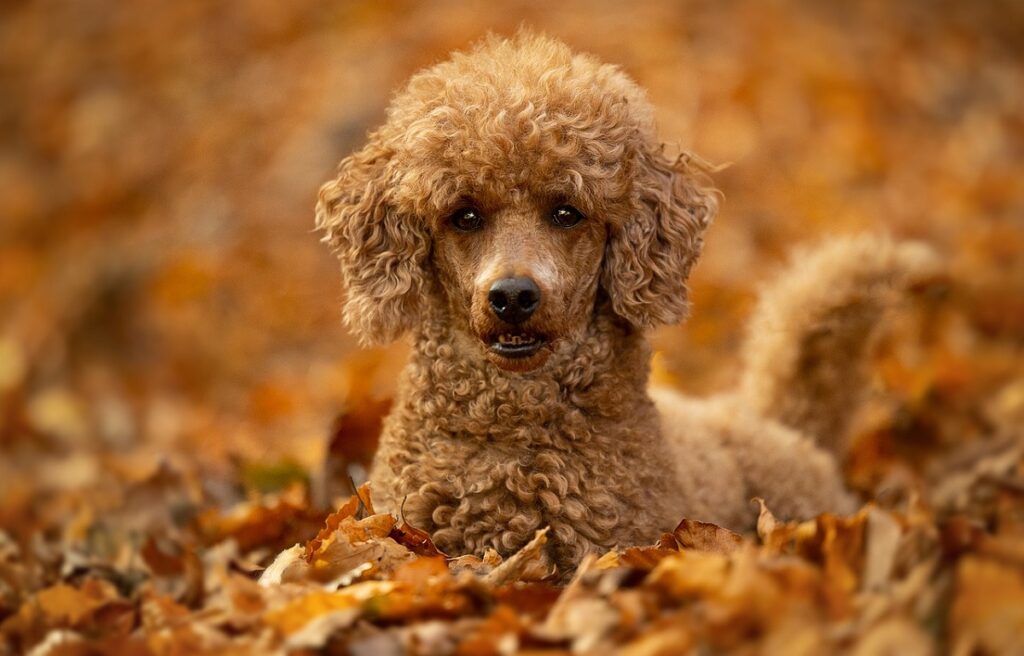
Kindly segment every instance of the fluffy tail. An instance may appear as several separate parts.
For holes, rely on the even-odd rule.
[[[787,271],[763,292],[748,328],[748,335],[743,350],[744,368],[740,391],[746,402],[762,413],[817,439],[818,443],[840,456],[845,452],[848,423],[861,401],[868,377],[865,354],[885,310],[896,292],[939,273],[938,258],[928,246],[917,242],[895,242],[883,237],[867,235],[836,239],[795,254]]]

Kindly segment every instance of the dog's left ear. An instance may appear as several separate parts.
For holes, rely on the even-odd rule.
[[[677,323],[686,317],[688,306],[686,282],[691,268],[701,252],[703,241],[702,234],[718,210],[717,192],[704,181],[704,166],[698,166],[690,155],[685,153],[672,162],[659,152],[641,154],[633,211],[622,224],[613,228],[606,249],[602,283],[609,296],[614,312],[638,328]]]
[[[340,162],[337,178],[322,186],[316,208],[316,227],[325,232],[325,240],[340,260],[345,296],[343,315],[345,322],[364,345],[388,343],[418,324],[428,285],[427,266],[430,250],[430,238],[424,223],[398,210],[389,194],[397,185],[398,172],[392,165],[393,154],[377,135],[371,135],[370,141],[362,150]]]

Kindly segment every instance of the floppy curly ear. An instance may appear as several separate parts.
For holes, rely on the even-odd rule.
[[[364,149],[342,161],[339,166],[337,178],[321,187],[316,208],[316,227],[325,232],[323,242],[328,243],[339,259],[346,296],[343,307],[343,316],[346,323],[364,345],[393,341],[418,322],[427,284],[425,268],[429,256],[430,240],[426,228],[414,218],[400,215],[388,196],[398,176],[391,165],[392,152],[371,135],[371,141]]]
[[[602,281],[616,313],[638,328],[677,323],[686,317],[688,306],[686,281],[690,270],[700,253],[703,243],[702,234],[718,210],[717,192],[703,182],[706,165],[699,164],[686,152],[672,163],[659,152],[641,155],[640,172],[631,215],[621,224],[613,228],[607,243]]]

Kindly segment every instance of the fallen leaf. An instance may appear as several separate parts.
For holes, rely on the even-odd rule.
[[[957,566],[953,600],[949,618],[949,627],[952,653],[959,654],[984,653],[1013,653],[1020,650],[1024,633],[1024,571],[1016,567],[990,559],[969,556],[961,559]]]
[[[421,556],[445,556],[436,547],[427,532],[412,526],[403,521],[392,528],[389,535],[394,540],[414,553]]]
[[[549,563],[543,548],[547,541],[547,535],[549,527],[536,531],[534,538],[517,552],[498,565],[490,572],[484,576],[484,581],[490,586],[501,586],[516,580],[526,581],[547,579],[554,574],[554,566]]]
[[[888,513],[874,507],[869,507],[867,515],[866,541],[862,582],[862,589],[867,590],[879,589],[889,583],[896,564],[896,559],[903,531],[899,523]]]
[[[736,550],[743,542],[743,537],[732,531],[713,524],[689,519],[683,519],[672,534],[680,548],[727,554]]]

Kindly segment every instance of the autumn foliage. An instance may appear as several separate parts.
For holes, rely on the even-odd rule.
[[[39,2],[6,3],[0,14],[0,654],[516,653],[999,654],[1024,651],[1024,14],[1017,2],[721,3],[490,3],[467,12],[443,3],[201,2]],[[844,476],[865,502],[857,514],[784,524],[756,499],[757,532],[742,536],[686,516],[654,545],[627,545],[587,559],[566,585],[545,559],[545,532],[508,558],[440,553],[423,530],[373,508],[373,491],[361,487],[405,347],[362,352],[340,326],[336,262],[312,233],[316,188],[380,120],[390,91],[410,73],[491,30],[509,33],[522,21],[625,68],[651,94],[663,136],[727,166],[715,176],[726,198],[692,279],[692,319],[656,335],[655,379],[691,393],[710,394],[735,382],[739,335],[756,290],[793,246],[825,235],[870,230],[934,244],[947,267],[892,309],[872,356],[873,394],[856,421]]]

